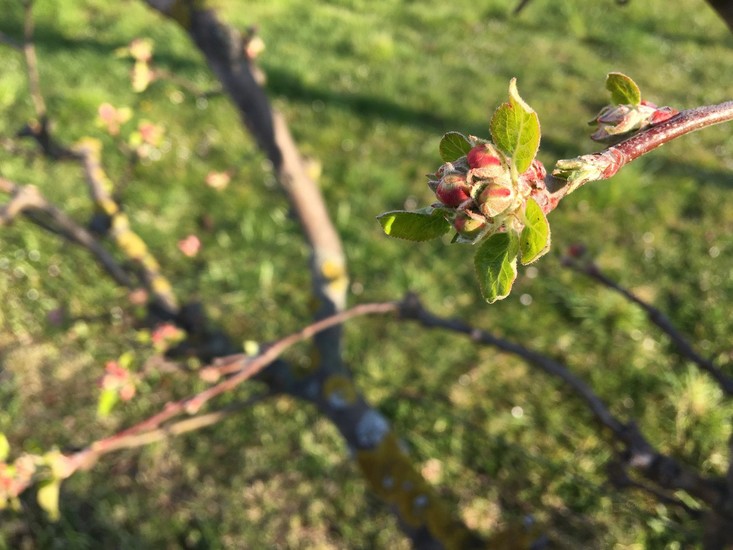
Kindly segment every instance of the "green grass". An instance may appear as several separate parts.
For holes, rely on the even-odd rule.
[[[459,317],[559,358],[587,380],[621,417],[634,416],[657,446],[708,473],[724,472],[732,409],[709,380],[671,353],[669,341],[617,296],[563,270],[558,261],[565,246],[582,238],[609,273],[665,310],[705,354],[730,366],[730,299],[733,294],[733,207],[728,199],[733,150],[729,124],[683,138],[626,168],[612,180],[587,187],[564,201],[552,215],[553,250],[530,270],[521,270],[513,295],[489,307],[480,300],[468,247],[435,242],[415,246],[383,237],[374,216],[387,210],[432,202],[423,174],[437,169],[439,136],[451,129],[486,137],[490,113],[506,97],[509,78],[517,76],[520,93],[539,114],[543,130],[540,158],[546,162],[594,150],[585,124],[605,101],[604,74],[617,69],[634,77],[649,100],[682,108],[729,99],[733,38],[704,3],[632,2],[623,8],[608,0],[596,2],[534,0],[518,18],[509,15],[515,2],[359,1],[256,0],[246,4],[221,0],[221,16],[241,28],[256,23],[268,47],[261,60],[274,104],[284,112],[303,151],[323,164],[321,186],[347,250],[353,303],[396,298],[413,289],[439,314]],[[112,54],[138,35],[155,40],[155,63],[206,90],[217,83],[184,35],[137,2],[39,2],[36,37],[43,88],[60,139],[69,142],[90,134],[105,142],[105,163],[134,226],[157,255],[180,295],[203,300],[213,321],[241,340],[273,341],[309,321],[307,249],[284,200],[225,96],[211,97],[205,105],[170,81],[159,81],[141,95],[129,87],[130,62]],[[465,339],[394,322],[367,318],[346,327],[345,355],[363,392],[391,419],[421,465],[437,458],[441,467],[440,490],[472,526],[487,534],[528,514],[549,525],[562,547],[689,547],[699,540],[699,527],[637,492],[617,493],[604,484],[609,449],[586,410],[559,385],[510,356],[471,346]],[[23,514],[2,513],[0,547],[279,548],[407,547],[391,515],[369,495],[335,430],[309,407],[284,397],[264,402],[214,428],[141,450],[120,453],[63,484],[61,522],[51,525],[26,497]],[[15,451],[80,446],[142,418],[198,386],[162,373],[146,392],[102,422],[95,419],[97,383],[105,362],[132,348],[140,365],[150,353],[141,343],[125,295],[79,250],[21,220],[0,232],[0,431],[7,434]],[[20,56],[7,48],[0,49],[0,174],[10,179],[33,184],[83,222],[92,213],[78,167],[39,159],[32,144],[10,139],[32,115]],[[95,125],[97,105],[105,101],[134,108],[136,117],[123,134],[143,117],[166,127],[167,150],[158,161],[129,166],[114,140]],[[204,244],[197,260],[183,258],[174,244],[189,233],[198,233]],[[237,169],[231,185],[220,193],[202,182],[209,170]],[[21,9],[7,3],[0,31],[20,37]],[[68,314],[62,327],[50,326],[46,315],[62,306]],[[289,353],[289,361],[308,362],[306,346]],[[231,399],[243,399],[259,388],[241,388]]]

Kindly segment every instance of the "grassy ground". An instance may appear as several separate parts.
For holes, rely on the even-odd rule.
[[[413,289],[440,314],[460,317],[561,359],[590,382],[620,416],[635,416],[657,446],[708,473],[724,472],[732,409],[709,380],[669,352],[669,341],[648,325],[639,310],[560,268],[562,248],[581,238],[612,275],[665,310],[705,354],[731,364],[729,301],[733,291],[733,207],[729,201],[733,148],[730,127],[713,128],[666,146],[613,178],[572,195],[552,215],[553,251],[533,268],[521,271],[513,296],[489,308],[479,299],[469,249],[437,242],[414,246],[384,238],[374,217],[382,211],[432,202],[423,175],[438,167],[438,139],[447,129],[486,136],[489,115],[506,94],[509,78],[517,76],[521,94],[538,111],[544,132],[540,157],[547,162],[593,150],[585,124],[605,101],[604,74],[615,69],[633,76],[651,101],[683,108],[730,99],[733,38],[704,3],[632,2],[623,8],[610,1],[535,0],[518,18],[509,15],[515,2],[367,1],[254,0],[246,4],[222,0],[222,16],[242,28],[256,22],[267,45],[262,61],[273,102],[285,112],[302,150],[322,164],[321,186],[347,248],[353,303],[396,298]],[[89,134],[104,140],[106,165],[133,223],[159,257],[181,296],[201,298],[215,321],[243,340],[267,341],[289,333],[309,320],[307,251],[281,195],[224,96],[201,100],[171,81],[159,81],[141,95],[129,87],[130,62],[112,54],[136,36],[153,38],[157,65],[207,90],[216,83],[183,34],[135,2],[38,2],[37,43],[42,82],[59,138],[69,142]],[[360,320],[346,328],[345,354],[363,391],[392,421],[426,471],[471,526],[487,534],[528,514],[549,525],[562,547],[673,548],[694,546],[700,532],[679,514],[636,493],[618,493],[604,484],[608,447],[584,408],[557,384],[509,356],[474,348],[463,339],[385,320]],[[121,453],[64,483],[61,522],[51,526],[27,498],[23,515],[2,515],[0,547],[244,548],[399,548],[407,545],[389,514],[368,493],[335,430],[303,404],[281,397],[265,401],[217,427],[138,451]],[[96,383],[105,362],[132,348],[139,365],[150,352],[139,340],[124,294],[83,253],[21,221],[0,233],[0,427],[16,451],[81,446],[156,410],[167,400],[195,389],[172,374],[161,374],[146,392],[102,422],[95,418]],[[0,48],[0,174],[35,185],[83,221],[91,211],[77,167],[50,163],[9,138],[33,115],[19,54]],[[95,125],[97,105],[105,101],[135,109],[125,134],[142,118],[164,125],[167,139],[160,159],[129,166],[112,138]],[[19,37],[23,19],[17,4],[1,0],[0,31]],[[203,184],[209,170],[237,170],[229,188],[219,192]],[[190,232],[202,237],[202,253],[191,261],[174,244]],[[48,313],[64,309],[62,326],[49,324]],[[308,361],[305,346],[288,357],[295,362]],[[258,388],[248,386],[231,399],[242,399]]]

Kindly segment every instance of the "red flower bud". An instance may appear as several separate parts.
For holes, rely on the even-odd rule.
[[[496,183],[491,183],[482,191],[479,197],[479,208],[482,213],[489,217],[494,217],[502,213],[508,209],[514,201],[514,193],[510,187]]]
[[[651,124],[658,124],[667,120],[679,114],[679,110],[667,106],[656,109],[652,115],[650,120]]]
[[[470,190],[466,182],[465,176],[457,173],[445,175],[437,186],[436,193],[437,198],[445,205],[451,207],[457,207],[470,198]]]
[[[483,144],[474,147],[467,153],[467,161],[471,169],[475,169],[493,165],[501,165],[501,160],[496,156],[495,151],[489,144]]]

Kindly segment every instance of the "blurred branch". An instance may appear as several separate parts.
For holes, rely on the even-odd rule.
[[[117,246],[139,269],[144,283],[156,302],[168,316],[175,316],[181,311],[170,282],[163,275],[158,262],[148,249],[146,244],[130,227],[128,218],[121,210],[118,203],[111,193],[112,184],[104,171],[101,162],[101,142],[91,138],[83,139],[71,149],[54,139],[49,130],[49,118],[45,116],[38,122],[32,121],[18,133],[18,137],[31,137],[38,143],[44,154],[53,159],[78,161],[83,168],[91,197],[97,211],[105,216],[112,228],[111,235]]]
[[[356,455],[356,459],[372,489],[395,510],[405,531],[418,548],[463,548],[486,547],[486,543],[470,531],[448,510],[441,498],[414,467],[385,418],[368,405],[345,377],[325,382],[321,388],[308,382],[307,399],[315,403],[337,426]],[[228,372],[233,364],[241,367],[230,378],[194,396],[166,405],[163,410],[143,421],[112,436],[93,443],[83,450],[65,457],[67,477],[77,470],[91,468],[103,456],[117,450],[141,446],[171,436],[212,425],[235,411],[245,407],[249,402],[209,414],[162,425],[180,414],[196,414],[204,404],[214,397],[230,390],[252,377],[274,361],[289,347],[335,325],[359,316],[396,312],[399,307],[397,303],[387,302],[360,305],[317,322],[264,348],[258,356],[250,357],[240,354],[221,358],[208,368],[210,372]]]
[[[611,431],[616,441],[623,444],[622,462],[666,490],[684,490],[703,501],[713,510],[721,510],[723,505],[730,499],[724,480],[716,478],[707,478],[682,465],[672,458],[657,452],[642,434],[634,422],[623,423],[617,419],[590,387],[572,373],[563,365],[549,358],[522,346],[496,337],[485,331],[475,328],[460,320],[442,318],[433,314],[424,308],[416,296],[412,295],[407,297],[400,307],[400,317],[417,321],[422,325],[429,328],[438,328],[466,334],[476,343],[492,346],[525,359],[528,363],[561,380],[578,396],[583,400],[596,417],[597,421]]]
[[[707,0],[708,4],[714,9],[727,25],[733,33],[733,0]]]
[[[111,236],[118,247],[139,269],[145,285],[157,303],[168,315],[175,316],[181,311],[171,284],[163,274],[157,260],[150,252],[144,240],[132,230],[127,217],[122,211],[111,193],[112,183],[106,175],[101,163],[101,141],[90,139],[84,139],[72,149],[83,166],[91,197],[97,210],[109,219],[111,227]]]
[[[310,268],[314,295],[319,304],[314,318],[324,320],[345,309],[348,278],[342,244],[328,213],[323,197],[315,182],[308,176],[307,169],[282,115],[272,110],[251,61],[245,55],[242,34],[221,22],[214,10],[198,7],[197,3],[173,2],[162,0],[145,0],[149,6],[175,21],[187,32],[203,54],[237,108],[244,123],[272,164],[276,176],[300,222],[306,238],[312,250]],[[288,386],[291,392],[316,404],[322,413],[333,422],[350,447],[357,451],[357,459],[370,486],[397,514],[404,532],[410,536],[417,547],[427,548],[451,546],[462,547],[476,543],[477,539],[444,505],[440,496],[427,484],[397,443],[397,438],[384,417],[367,403],[355,387],[341,356],[342,327],[336,322],[313,336],[319,362],[308,377]],[[251,375],[246,374],[254,363],[249,363],[245,370],[223,383],[228,387]],[[275,369],[267,369],[270,383],[282,384]]]
[[[75,152],[59,143],[50,133],[50,121],[46,115],[38,121],[30,121],[17,133],[17,137],[29,137],[36,141],[44,155],[54,160],[79,160],[79,156]]]
[[[9,224],[21,213],[39,225],[46,229],[62,235],[69,240],[88,249],[110,276],[119,284],[129,288],[134,288],[128,275],[117,263],[111,255],[87,230],[80,226],[57,207],[48,202],[37,187],[29,185],[18,185],[0,176],[0,191],[11,195],[11,199],[0,208],[0,226]]]
[[[268,98],[253,69],[253,63],[245,54],[245,40],[237,30],[221,22],[213,9],[201,8],[195,3],[146,0],[148,6],[175,21],[186,31],[204,56],[210,68],[218,78],[239,112],[243,122],[271,163],[278,179],[299,219],[305,235],[312,249],[311,268],[314,295],[321,305],[314,317],[323,318],[344,309],[348,284],[346,261],[340,239],[329,216],[322,196],[315,182],[308,176],[306,167],[283,117],[272,110]],[[341,353],[341,327],[335,326],[318,334],[314,341],[321,359],[321,367],[331,372],[343,372]]]
[[[159,429],[162,424],[181,414],[195,414],[211,399],[233,389],[243,382],[251,378],[274,361],[289,348],[298,343],[311,337],[319,332],[358,316],[373,314],[383,314],[396,311],[397,307],[395,303],[364,304],[311,324],[303,329],[272,344],[255,357],[238,354],[218,359],[212,367],[219,369],[225,366],[236,365],[240,368],[233,376],[195,395],[167,404],[162,411],[114,435],[94,443],[86,449],[75,454],[74,462],[78,467],[90,467],[102,456],[110,451],[129,447],[128,442],[134,447],[140,446],[141,436]],[[158,436],[154,434],[152,441],[156,441]]]
[[[661,503],[678,507],[684,510],[690,517],[698,519],[702,516],[702,512],[699,508],[694,508],[682,501],[652,486],[640,482],[631,478],[628,474],[626,465],[617,460],[612,460],[607,465],[607,471],[608,477],[612,484],[618,489],[636,488],[653,496],[655,500]]]
[[[23,0],[24,12],[24,41],[23,48],[28,74],[30,94],[32,99],[37,117],[42,120],[46,117],[46,108],[40,86],[40,78],[38,70],[38,63],[33,40],[34,26],[34,22],[32,13],[34,0]]]
[[[234,414],[248,408],[273,394],[266,392],[252,397],[246,400],[233,403],[219,410],[171,423],[162,427],[145,431],[139,434],[116,438],[115,436],[91,444],[89,448],[68,457],[73,462],[77,461],[76,456],[80,453],[91,451],[94,456],[86,455],[83,459],[83,467],[88,468],[104,455],[123,449],[130,449],[148,445],[186,433],[202,429],[217,424]]]
[[[372,314],[384,314],[397,311],[397,305],[393,301],[384,303],[362,304],[320,320],[289,336],[282,339],[266,348],[254,359],[242,354],[221,358],[217,362],[218,369],[223,369],[234,364],[242,366],[238,372],[226,380],[202,392],[195,397],[187,401],[184,407],[186,411],[197,410],[205,403],[212,398],[230,390],[256,374],[276,359],[287,349],[297,343],[312,337],[321,332],[355,317]]]
[[[408,295],[401,305],[400,313],[402,318],[415,320],[427,328],[438,328],[466,334],[476,343],[493,346],[519,356],[547,373],[559,378],[572,389],[574,393],[583,399],[598,421],[617,436],[621,435],[625,429],[624,425],[614,417],[603,402],[588,385],[562,365],[543,355],[528,349],[520,345],[495,337],[489,333],[473,327],[458,319],[445,319],[434,315],[425,308],[416,295]]]
[[[733,395],[733,378],[727,375],[711,361],[699,355],[685,337],[661,311],[647,303],[631,292],[606,276],[594,262],[582,263],[571,258],[566,258],[565,265],[577,272],[585,275],[605,286],[615,291],[644,310],[650,321],[668,335],[680,354],[690,360],[716,380],[725,394],[729,396]]]
[[[520,13],[530,2],[532,0],[520,0],[520,1],[513,11],[513,14],[516,15]]]

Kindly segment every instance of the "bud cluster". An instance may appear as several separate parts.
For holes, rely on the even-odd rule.
[[[491,143],[472,136],[468,139],[473,146],[466,155],[454,161],[443,164],[435,174],[429,175],[428,184],[440,202],[432,206],[448,210],[454,227],[460,236],[459,241],[472,242],[484,236],[511,228],[520,231],[523,225],[519,212],[523,212],[527,198],[539,189],[544,189],[545,169],[536,159],[525,172],[517,176],[512,174],[509,159]]]

